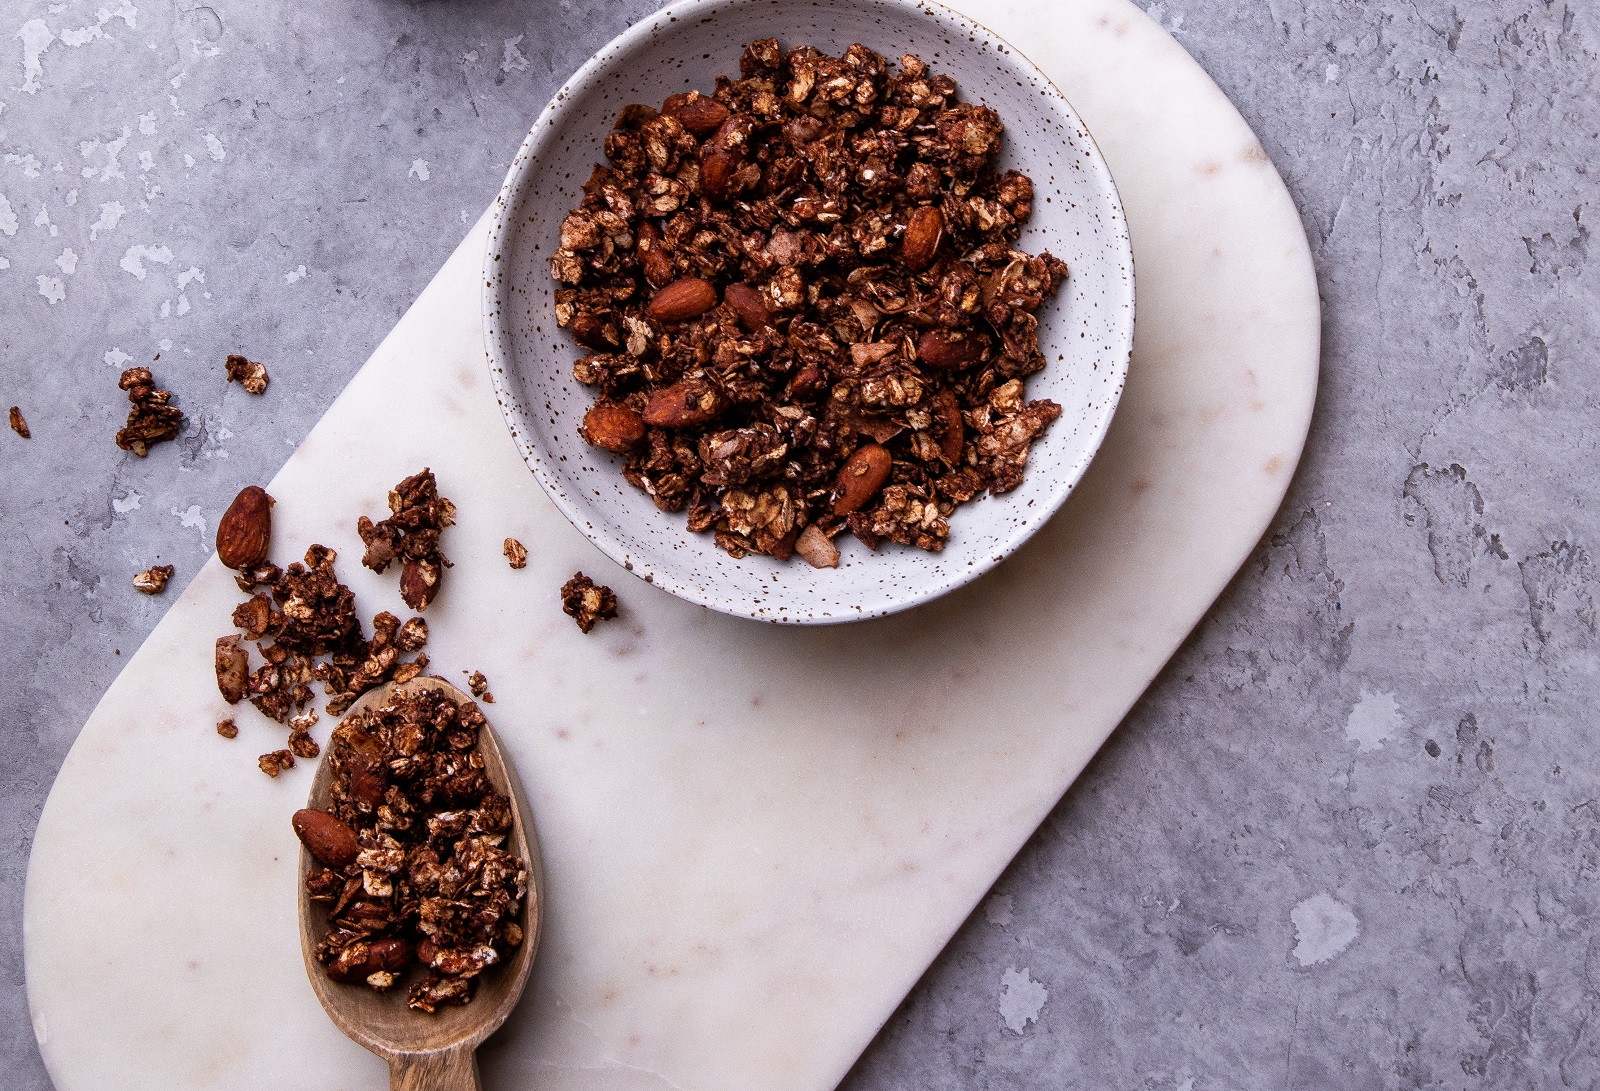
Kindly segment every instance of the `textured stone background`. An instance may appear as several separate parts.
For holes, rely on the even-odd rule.
[[[1218,80],[1255,128],[1302,208],[1325,298],[1324,384],[1307,455],[1276,525],[1232,587],[860,1062],[848,1089],[1590,1088],[1599,1085],[1600,940],[1591,925],[1600,852],[1600,789],[1587,716],[1597,685],[1593,489],[1597,293],[1586,278],[1600,14],[1557,2],[1188,0],[1148,8]],[[0,433],[0,588],[6,602],[0,764],[0,1069],[16,1091],[48,1088],[26,1019],[18,935],[24,866],[38,810],[79,723],[170,601],[133,594],[128,576],[160,558],[186,579],[205,559],[215,518],[240,483],[270,476],[488,203],[528,122],[563,76],[653,4],[374,1],[294,4],[152,0],[9,0],[0,28],[0,405],[21,404],[36,438]],[[143,462],[109,444],[124,411],[116,369],[156,355],[191,419],[183,439]],[[271,362],[274,384],[263,403],[217,381],[221,356],[236,349]]]

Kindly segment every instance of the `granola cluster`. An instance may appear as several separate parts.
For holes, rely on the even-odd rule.
[[[335,551],[313,544],[303,560],[283,570],[265,563],[235,577],[240,587],[253,595],[234,610],[232,622],[243,633],[217,639],[215,657],[219,690],[230,705],[247,698],[261,713],[290,727],[289,755],[312,759],[321,751],[309,732],[320,717],[313,707],[312,682],[322,682],[329,716],[342,715],[360,694],[386,681],[409,681],[429,664],[425,653],[405,662],[400,656],[419,651],[427,642],[427,624],[421,617],[403,622],[386,610],[373,617],[373,638],[365,639],[350,589],[339,581],[334,571]],[[281,762],[281,754],[264,756],[261,768],[273,776],[294,762]],[[245,640],[254,642],[264,662],[252,672]]]
[[[159,442],[176,439],[184,417],[181,410],[170,404],[171,392],[156,388],[151,370],[146,367],[134,367],[123,371],[118,386],[126,392],[131,406],[125,427],[118,431],[115,438],[117,446],[143,457],[147,456],[149,447]]]
[[[551,258],[558,322],[587,351],[573,371],[597,395],[580,431],[590,444],[621,455],[626,479],[736,557],[751,551],[784,559],[797,550],[814,565],[837,563],[831,539],[847,528],[871,548],[889,540],[937,552],[949,536],[948,518],[959,503],[1019,485],[1031,444],[1062,411],[1052,401],[1026,401],[1022,379],[1043,367],[1035,313],[1068,276],[1064,262],[1013,248],[1035,196],[1029,177],[995,168],[1003,126],[992,108],[959,101],[954,82],[908,54],[895,66],[860,44],[835,57],[765,38],[746,47],[737,80],[719,76],[713,95],[672,95],[661,108],[626,106],[604,144],[609,166],[596,166]]]
[[[270,378],[265,366],[242,355],[230,354],[225,361],[225,370],[228,382],[239,382],[249,394],[256,395],[264,394],[270,382]]]
[[[563,611],[574,620],[582,632],[589,633],[597,621],[616,618],[618,610],[618,601],[614,592],[608,587],[597,584],[579,570],[560,589]]]
[[[513,823],[510,801],[490,784],[477,743],[485,720],[475,702],[459,704],[439,689],[397,694],[387,705],[351,714],[334,730],[327,759],[332,773],[329,811],[301,811],[296,816],[296,832],[321,864],[305,878],[309,897],[328,905],[329,927],[314,952],[332,979],[387,991],[410,967],[421,964],[422,976],[408,987],[407,1005],[423,1012],[470,1001],[478,973],[504,960],[524,941],[519,919],[528,888],[527,862],[502,846]]]
[[[422,612],[437,594],[443,571],[451,564],[438,548],[442,531],[454,523],[455,507],[451,501],[439,495],[434,475],[428,468],[407,478],[388,493],[391,516],[375,524],[365,514],[358,519],[358,533],[365,546],[363,565],[380,574],[396,559],[402,561],[401,596],[410,608]]]

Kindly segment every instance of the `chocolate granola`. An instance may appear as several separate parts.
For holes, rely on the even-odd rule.
[[[587,443],[622,456],[622,474],[666,512],[688,511],[688,525],[736,557],[750,551],[786,559],[811,527],[802,556],[815,565],[837,563],[830,539],[847,528],[872,549],[887,540],[937,552],[949,535],[948,517],[961,502],[1019,485],[1030,445],[1062,411],[1053,401],[1026,401],[1021,380],[1044,367],[1035,313],[1068,276],[1064,262],[1013,248],[1035,196],[1029,177],[995,168],[1004,126],[992,108],[958,101],[955,83],[908,54],[895,66],[860,44],[837,57],[764,38],[744,50],[738,79],[718,77],[713,95],[673,95],[661,107],[625,106],[576,207],[565,219],[551,264],[558,322],[587,351],[573,371],[597,396],[580,430]]]
[[[444,569],[452,565],[438,548],[442,530],[454,523],[455,507],[451,501],[439,495],[434,474],[425,467],[420,473],[406,478],[389,493],[387,502],[392,516],[376,524],[365,515],[358,518],[357,531],[366,548],[362,564],[380,574],[397,558],[402,562],[401,596],[412,610],[423,611],[437,594]]]
[[[119,381],[119,388],[127,392],[131,406],[125,427],[117,432],[116,441],[118,447],[145,458],[151,445],[176,438],[184,418],[182,411],[170,404],[171,391],[156,389],[151,370],[145,366],[124,370]]]
[[[612,619],[617,616],[618,601],[614,592],[608,587],[597,584],[580,570],[561,587],[560,592],[563,611],[572,617],[582,632],[589,633],[597,621]]]
[[[229,382],[239,382],[250,395],[261,395],[267,390],[270,380],[267,370],[263,364],[253,361],[241,355],[228,355],[225,361],[225,371]]]
[[[313,951],[332,979],[386,992],[411,968],[420,965],[423,974],[408,988],[408,1006],[432,1014],[440,1005],[468,1003],[480,972],[509,958],[524,939],[519,919],[528,888],[527,862],[503,846],[513,822],[511,802],[488,781],[477,739],[486,721],[475,702],[458,703],[442,690],[430,688],[395,695],[385,704],[349,715],[334,731],[327,759],[332,773],[328,811],[303,810],[295,816],[296,832],[318,862],[305,879],[309,898],[329,905],[329,927]]]

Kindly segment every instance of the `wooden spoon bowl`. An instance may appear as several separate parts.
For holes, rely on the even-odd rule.
[[[509,960],[480,974],[473,1000],[464,1006],[445,1006],[432,1015],[409,1009],[399,989],[382,995],[362,985],[341,984],[330,979],[312,952],[328,926],[328,908],[309,899],[304,880],[316,863],[302,845],[300,857],[299,919],[303,958],[314,992],[336,1026],[353,1040],[389,1062],[391,1091],[479,1091],[475,1048],[502,1025],[524,992],[541,934],[543,873],[531,813],[520,783],[488,724],[480,731],[479,744],[489,781],[510,800],[513,820],[506,847],[528,863],[528,891],[519,918],[524,940]],[[472,699],[441,679],[427,676],[374,688],[354,703],[347,715],[382,705],[395,696],[431,689],[443,691],[461,705]],[[331,767],[325,759],[317,768],[307,806],[327,810],[330,806]]]

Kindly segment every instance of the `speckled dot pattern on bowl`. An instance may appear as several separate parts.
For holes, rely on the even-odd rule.
[[[830,623],[880,616],[930,600],[981,575],[1005,558],[1054,515],[1083,474],[1108,429],[1127,372],[1133,327],[1133,269],[1127,228],[1112,179],[1088,132],[1061,93],[1016,50],[982,27],[941,6],[893,0],[688,0],[647,17],[605,47],[566,83],[532,126],[497,200],[486,260],[484,304],[491,377],[512,435],[542,486],[565,516],[604,552],[635,575],[688,600],[727,613],[771,622]],[[572,364],[582,353],[556,325],[549,263],[565,213],[575,206],[619,109],[630,102],[658,104],[673,92],[712,89],[717,74],[737,75],[739,54],[748,41],[776,35],[784,48],[807,43],[835,56],[858,41],[894,60],[909,52],[956,80],[962,100],[991,105],[1007,127],[999,165],[1028,173],[1035,185],[1035,207],[1018,245],[1031,253],[1048,249],[1068,263],[1071,275],[1058,296],[1039,311],[1039,341],[1049,366],[1026,381],[1029,399],[1050,398],[1063,406],[1063,414],[1033,447],[1023,484],[1010,493],[964,504],[952,515],[950,540],[937,555],[889,543],[874,553],[848,534],[837,539],[843,554],[838,569],[814,569],[797,557],[786,563],[754,554],[736,560],[714,546],[711,534],[690,534],[683,514],[664,513],[621,476],[619,457],[587,446],[576,431],[594,395],[572,377]]]

